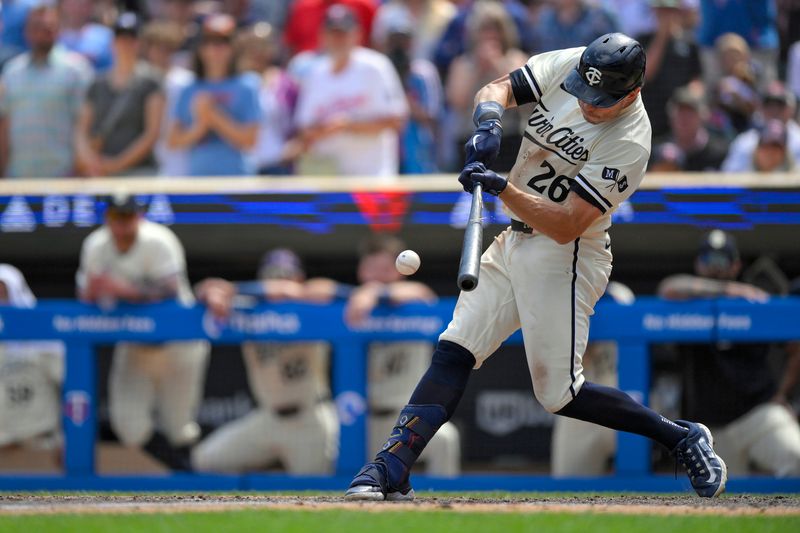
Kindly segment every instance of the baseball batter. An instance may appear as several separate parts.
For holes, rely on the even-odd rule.
[[[727,477],[725,463],[714,453],[712,436],[704,425],[683,421],[671,422],[616,389],[586,381],[582,371],[582,357],[587,343],[590,317],[595,304],[605,290],[611,270],[610,214],[640,186],[649,156],[651,129],[640,95],[645,69],[645,53],[640,43],[620,33],[603,35],[585,48],[566,49],[533,56],[523,67],[483,87],[476,95],[474,119],[477,129],[466,145],[467,163],[458,179],[469,193],[478,181],[486,192],[498,196],[512,216],[512,225],[495,239],[481,259],[480,282],[476,290],[460,294],[451,323],[440,337],[430,366],[404,408],[381,452],[357,474],[346,493],[349,498],[365,500],[413,500],[409,471],[429,440],[452,415],[462,395],[472,369],[480,366],[510,334],[521,327],[535,395],[544,408],[557,414],[648,437],[666,446],[686,469],[693,487],[701,497],[716,496],[724,490]],[[518,158],[507,180],[488,169],[499,152],[502,131],[500,121],[505,108],[534,103]]]
[[[115,346],[109,381],[109,404],[111,427],[124,445],[142,447],[173,468],[188,468],[187,447],[199,437],[199,425],[194,421],[201,397],[209,353],[209,343],[197,340],[150,344],[120,342]],[[106,209],[104,225],[91,233],[83,243],[77,280],[78,291],[80,299],[112,307],[117,301],[138,302],[155,302],[175,298],[184,305],[195,302],[188,282],[183,248],[174,233],[166,227],[143,219],[140,207],[133,197],[121,193],[110,198]]]

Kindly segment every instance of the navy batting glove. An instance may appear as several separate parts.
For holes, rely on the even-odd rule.
[[[485,166],[479,162],[472,162],[465,165],[458,179],[466,192],[472,193],[473,189],[473,181],[472,177],[473,173],[486,171]]]
[[[477,128],[465,145],[466,163],[480,162],[489,167],[496,160],[499,153],[502,135],[502,127],[500,121],[496,119],[481,121]]]
[[[507,179],[490,170],[486,170],[482,172],[475,172],[471,174],[471,180],[473,183],[477,182],[481,183],[484,191],[495,196],[497,196],[504,191],[507,185]]]

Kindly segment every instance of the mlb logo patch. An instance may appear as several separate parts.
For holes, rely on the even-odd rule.
[[[620,173],[619,169],[607,167],[604,167],[602,174],[602,179],[617,182]]]

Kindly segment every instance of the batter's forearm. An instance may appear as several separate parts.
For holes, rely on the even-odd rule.
[[[511,84],[509,75],[506,75],[490,83],[481,88],[476,94],[474,101],[474,106],[478,106],[480,103],[493,101],[500,103],[505,109],[516,107],[516,103]]]
[[[499,197],[510,210],[524,222],[539,232],[546,235],[560,244],[566,244],[573,241],[582,234],[585,229],[571,207],[571,203],[558,204],[525,193],[513,185],[509,183]]]

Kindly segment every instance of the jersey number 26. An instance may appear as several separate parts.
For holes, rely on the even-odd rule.
[[[532,189],[543,194],[546,189],[550,200],[559,203],[564,201],[569,193],[570,187],[570,177],[563,175],[556,176],[556,171],[548,161],[544,160],[541,164],[541,168],[546,168],[545,172],[536,175],[530,179],[527,185]],[[541,184],[538,183],[545,182]]]

